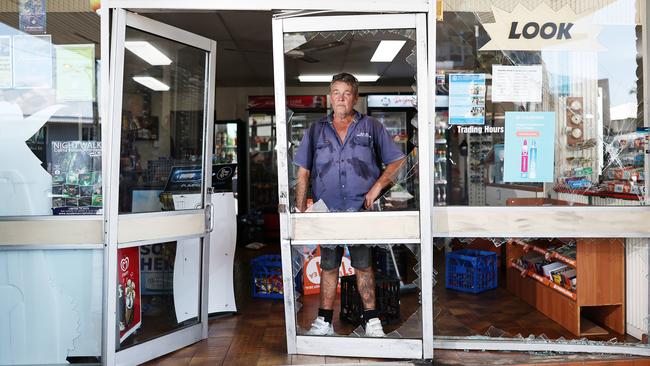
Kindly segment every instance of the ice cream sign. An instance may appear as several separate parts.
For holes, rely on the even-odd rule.
[[[605,48],[597,42],[601,27],[593,23],[593,12],[585,15],[579,15],[568,5],[556,11],[543,2],[532,10],[519,3],[511,13],[493,6],[492,8],[495,19],[495,23],[484,23],[484,27],[491,39],[480,51],[497,50],[509,50],[532,51],[548,50],[567,51],[601,51]]]

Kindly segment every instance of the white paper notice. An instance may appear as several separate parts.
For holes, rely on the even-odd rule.
[[[493,65],[492,70],[492,102],[533,102],[540,103],[542,100],[542,65],[528,66],[515,66]]]

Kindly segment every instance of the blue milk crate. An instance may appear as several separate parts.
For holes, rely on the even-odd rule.
[[[252,271],[252,296],[258,298],[279,299],[283,299],[282,265],[281,256],[279,255],[263,255],[255,258],[251,261]]]
[[[468,249],[462,249],[446,254],[446,288],[469,293],[480,293],[498,287],[497,254],[493,252]]]

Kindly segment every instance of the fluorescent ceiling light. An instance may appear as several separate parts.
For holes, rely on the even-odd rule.
[[[137,76],[133,77],[134,82],[135,81],[146,87],[155,91],[167,91],[171,88],[169,86],[156,79],[152,77],[146,76]]]
[[[139,57],[144,60],[152,66],[167,65],[171,64],[172,60],[170,59],[158,49],[152,45],[148,42],[144,41],[125,41],[125,47]]]
[[[391,40],[382,40],[375,51],[371,59],[371,62],[391,62],[395,57],[407,41]]]
[[[331,82],[333,75],[298,75],[300,82]],[[379,75],[354,75],[359,82],[374,82],[379,79]]]

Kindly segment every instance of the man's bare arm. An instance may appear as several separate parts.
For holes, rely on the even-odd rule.
[[[385,170],[368,192],[365,197],[364,208],[369,208],[378,197],[382,190],[392,183],[394,183],[401,168],[404,164],[407,158],[402,158],[402,159],[386,165]]]
[[[307,208],[306,205],[307,191],[309,184],[310,171],[302,167],[299,167],[297,175],[296,196],[296,206],[300,212],[304,212]]]

